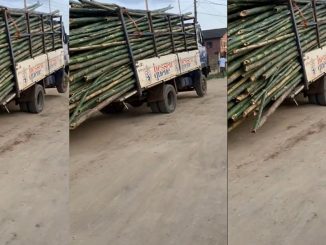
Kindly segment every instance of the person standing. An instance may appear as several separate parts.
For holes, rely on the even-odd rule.
[[[221,56],[218,61],[220,69],[220,71],[223,75],[224,76],[226,75],[226,71],[227,59],[223,56]]]

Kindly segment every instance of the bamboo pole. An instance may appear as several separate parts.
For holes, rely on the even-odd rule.
[[[230,131],[234,129],[248,117],[252,115],[256,118],[253,128],[253,133],[264,124],[268,118],[291,92],[301,86],[303,82],[302,68],[300,63],[290,10],[286,2],[277,1],[257,0],[228,0],[228,14],[229,18],[228,27],[228,60],[229,64],[228,73],[228,123]],[[303,52],[308,52],[318,47],[315,28],[313,25],[309,25],[306,23],[314,23],[314,19],[311,2],[310,0],[301,0],[296,2],[297,6],[294,13],[297,24]],[[316,5],[317,17],[321,19],[326,18],[326,7],[325,3],[316,1]],[[319,26],[320,30],[320,40],[323,45],[326,45],[326,24],[322,22]]]

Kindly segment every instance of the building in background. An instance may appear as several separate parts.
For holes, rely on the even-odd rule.
[[[218,59],[222,56],[226,57],[227,49],[227,28],[221,28],[219,29],[204,30],[203,32],[203,36],[204,44],[207,50],[210,66],[212,71],[219,71],[218,63]]]

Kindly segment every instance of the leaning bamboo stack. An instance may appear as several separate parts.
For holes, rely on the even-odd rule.
[[[287,1],[248,0],[229,0],[228,45],[228,122],[230,131],[240,124],[250,115],[255,115],[255,122],[253,128],[253,133],[263,125],[267,118],[284,99],[303,83],[303,72],[299,57],[290,9]],[[313,12],[312,1],[308,0],[294,1],[295,16],[302,47],[303,54],[319,47],[317,42],[316,29]],[[318,21],[326,21],[326,1],[317,1],[317,13]],[[321,47],[326,46],[326,24],[319,24]]]
[[[70,73],[70,128],[74,129],[91,116],[94,112],[99,110],[120,96],[129,91],[136,89],[136,81],[121,20],[118,13],[120,6],[109,4],[105,4],[94,1],[81,0],[78,2],[70,1],[70,41],[69,45],[70,59],[69,65]],[[185,51],[187,46],[187,50],[192,50],[197,48],[194,24],[193,19],[187,15],[183,16],[169,14],[165,13],[169,8],[151,11],[153,27],[156,37],[156,47],[159,56],[179,52]],[[136,61],[142,59],[156,57],[152,33],[150,26],[147,12],[142,10],[130,10],[124,9],[123,14],[130,40],[133,56]],[[171,33],[168,22],[168,15],[171,19],[171,26],[172,30],[175,34],[172,39]],[[188,36],[181,35],[184,31],[193,34]],[[184,26],[182,26],[182,17],[184,20]],[[173,51],[173,42],[175,47]]]
[[[38,8],[41,4],[36,4],[28,7],[30,25],[30,29],[28,31],[26,12],[22,10],[14,9],[8,9],[4,7],[0,7],[0,55],[1,59],[0,68],[0,102],[4,100],[11,93],[15,93],[15,86],[14,69],[12,64],[12,60],[9,43],[8,32],[5,21],[5,10],[7,13],[7,17],[10,37],[12,41],[13,53],[16,63],[62,47],[61,34],[61,26],[60,22],[55,22],[52,29],[58,34],[54,34],[54,43],[53,40],[52,34],[45,35],[45,42],[43,45],[43,35],[38,35],[43,32],[41,18],[43,18],[43,24],[44,32],[52,32],[51,16],[46,14],[42,16],[42,13],[33,11]],[[32,34],[32,51],[30,48],[30,41],[27,34]],[[54,19],[57,16],[53,16]]]

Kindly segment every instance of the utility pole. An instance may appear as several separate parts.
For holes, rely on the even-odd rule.
[[[52,12],[51,9],[51,0],[49,0],[49,12],[51,13]]]
[[[149,11],[148,0],[145,0],[146,10]]]
[[[181,16],[181,9],[180,0],[178,0],[179,13]]]
[[[195,23],[197,23],[197,0],[194,0],[194,11]]]
[[[24,0],[24,8],[26,12],[27,10],[27,2],[26,1],[28,0]]]

